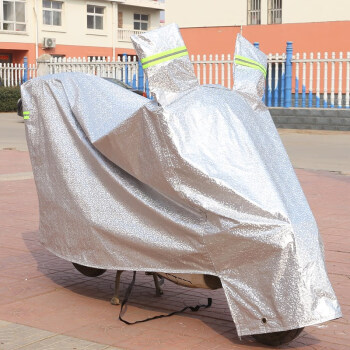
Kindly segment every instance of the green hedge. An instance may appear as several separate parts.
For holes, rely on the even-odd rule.
[[[20,97],[21,97],[20,89],[19,85],[18,87],[6,87],[0,86],[0,112],[12,112],[17,110],[17,102]]]

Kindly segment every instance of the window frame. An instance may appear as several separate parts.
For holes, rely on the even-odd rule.
[[[43,26],[46,26],[50,28],[63,28],[63,20],[64,4],[64,0],[45,0],[48,1],[51,3],[51,7],[50,8],[44,7],[44,3],[43,5],[44,0],[42,0],[42,20]],[[60,23],[59,25],[55,24],[53,24],[53,13],[55,12],[60,14]],[[50,24],[44,22],[44,11],[50,12],[51,16],[50,17]],[[62,8],[58,9],[52,7],[52,3],[60,3]]]
[[[94,56],[88,55],[90,56],[86,56],[88,57],[88,61],[91,62],[107,62],[107,56],[100,56],[96,55]]]
[[[27,31],[27,0],[0,0],[0,31],[10,33],[26,33]],[[4,17],[4,2],[12,3],[13,5],[13,15],[14,19],[12,20],[5,20]],[[16,4],[17,4],[19,3],[23,4],[24,8],[24,21],[17,21],[16,18]],[[12,24],[13,25],[13,29],[4,29],[4,25],[6,25],[6,24],[10,25]],[[24,30],[20,29],[17,29],[17,26],[24,26]]]
[[[247,0],[247,24],[250,25],[256,25],[261,24],[261,0]],[[256,16],[255,19],[255,21],[253,21],[254,16]],[[256,21],[258,23],[252,23]]]
[[[140,13],[133,13],[133,30],[146,31],[148,31],[150,26],[150,14]],[[135,29],[135,23],[139,23],[140,25],[140,29]],[[147,24],[147,29],[141,29],[142,25],[143,24]],[[139,20],[135,19],[135,15],[139,15],[140,17],[140,19]],[[146,20],[142,20],[142,16],[147,16],[147,22]]]
[[[87,23],[87,28],[88,30],[97,31],[103,31],[105,28],[105,14],[106,6],[97,5],[95,4],[87,3],[86,6],[86,20],[88,21],[88,16],[94,17],[93,18],[93,28],[89,28],[88,26],[88,22],[85,23]],[[96,28],[96,17],[98,17],[102,18],[102,28]],[[88,12],[88,7],[90,6],[94,7],[94,12]],[[96,13],[96,8],[98,8],[102,9],[103,13]]]
[[[282,14],[283,4],[282,0],[268,0],[267,19],[267,23],[270,24],[282,24]],[[280,20],[276,21],[277,17]]]

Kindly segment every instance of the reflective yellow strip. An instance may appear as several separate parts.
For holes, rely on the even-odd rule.
[[[164,58],[161,58],[155,61],[153,61],[142,66],[145,69],[151,66],[157,65],[157,64],[171,60],[173,60],[173,59],[188,55],[188,54],[187,50],[186,52],[179,53],[175,55],[168,56]]]
[[[28,111],[23,111],[23,119],[30,119],[30,112]]]
[[[246,57],[241,56],[237,55],[236,57],[235,55],[235,63],[238,65],[246,66],[252,68],[260,70],[264,75],[266,78],[267,71],[266,73],[266,68],[261,64],[258,62],[253,60]]]
[[[146,57],[140,60],[144,64],[150,61],[152,61],[158,58],[160,58],[166,55],[169,55],[175,53],[179,51],[182,51],[187,49],[186,46],[181,46],[183,47],[180,47],[165,51],[151,56]]]

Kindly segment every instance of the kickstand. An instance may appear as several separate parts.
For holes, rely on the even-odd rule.
[[[160,279],[159,281],[158,277],[157,273],[152,273],[154,280],[154,282],[156,290],[156,296],[159,297],[163,294],[163,290],[161,289],[161,285],[163,281],[162,278],[160,283]]]
[[[111,300],[111,304],[114,305],[119,305],[120,303],[119,297],[120,279],[121,275],[123,272],[123,270],[117,270],[116,275],[115,282],[115,286],[114,295]]]
[[[115,286],[114,295],[111,300],[111,304],[114,305],[120,305],[119,295],[121,274],[123,273],[123,270],[117,270],[115,280]],[[156,296],[159,297],[163,294],[163,289],[162,291],[161,286],[164,282],[163,278],[159,278],[159,276],[155,273],[146,272],[147,275],[152,275],[153,277],[156,290]]]

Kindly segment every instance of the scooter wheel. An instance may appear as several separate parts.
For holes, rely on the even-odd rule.
[[[261,334],[252,335],[253,338],[260,343],[265,344],[263,345],[276,346],[281,345],[289,342],[293,340],[300,335],[304,328],[297,328],[299,329],[294,329],[286,331],[277,332]]]
[[[97,277],[101,275],[107,271],[104,269],[95,268],[82,265],[76,263],[72,263],[73,265],[79,272],[88,277]]]

